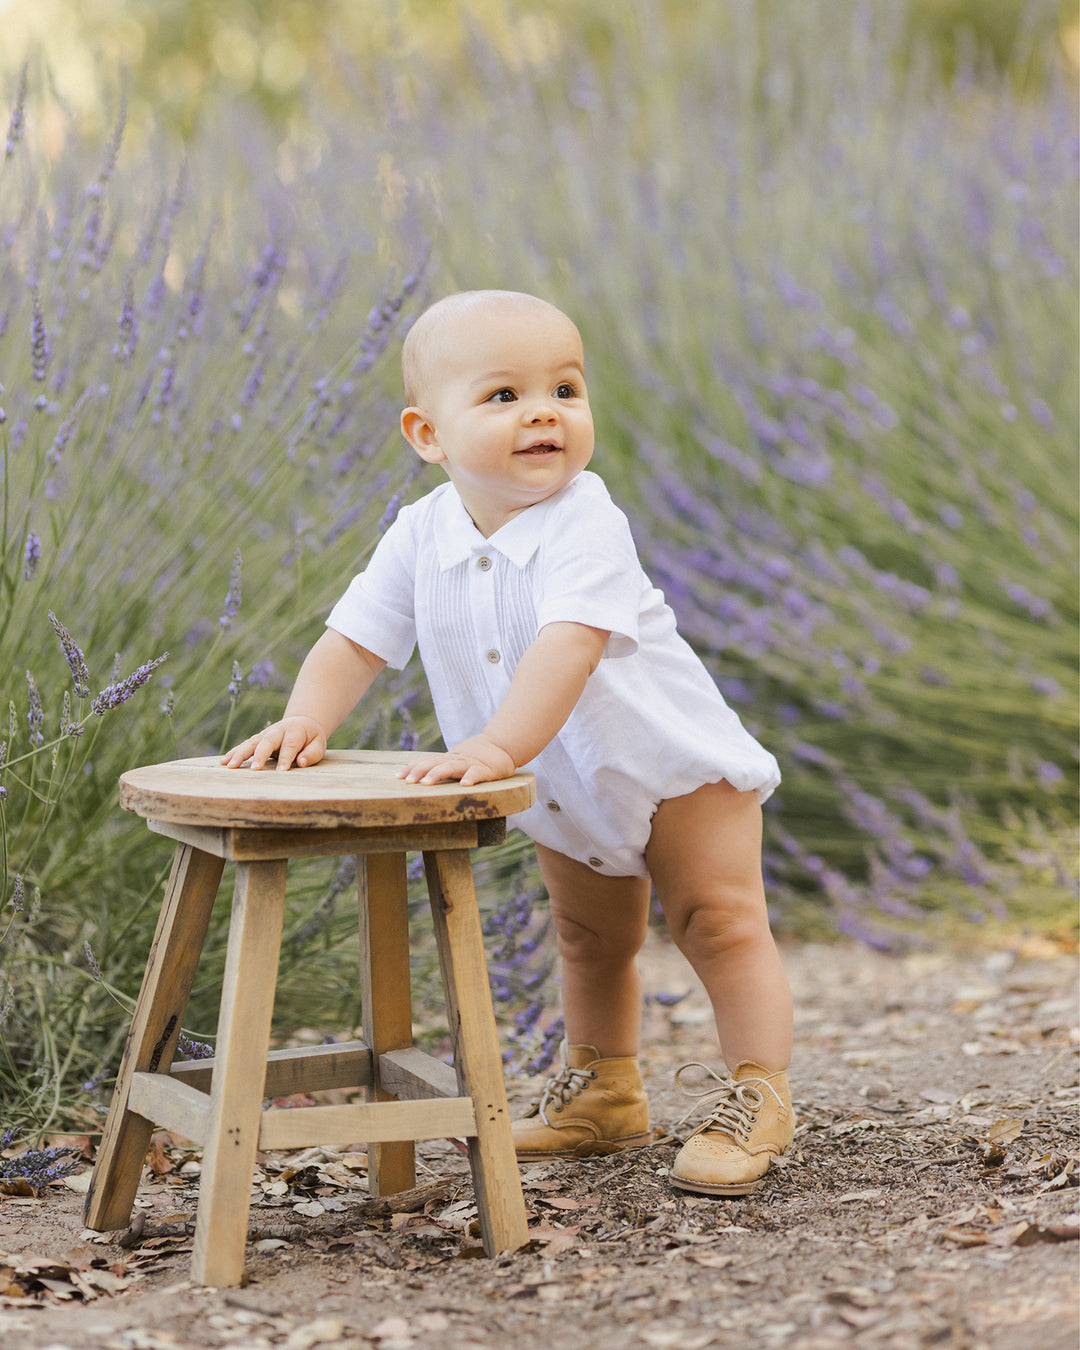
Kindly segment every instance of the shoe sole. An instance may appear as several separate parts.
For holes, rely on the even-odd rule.
[[[712,1183],[685,1180],[669,1173],[668,1178],[672,1185],[683,1190],[698,1193],[721,1196],[736,1196],[749,1193],[760,1187],[764,1182],[768,1173],[751,1182],[725,1185]]]
[[[532,1161],[542,1161],[550,1159],[565,1159],[569,1160],[608,1155],[626,1150],[641,1148],[654,1142],[652,1132],[614,1141],[598,1141],[582,1143],[573,1149],[561,1150],[539,1150],[517,1151],[516,1156],[519,1162]]]

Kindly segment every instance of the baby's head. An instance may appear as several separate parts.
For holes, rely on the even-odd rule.
[[[473,291],[450,295],[422,313],[406,337],[401,361],[408,405],[401,414],[401,432],[424,461],[444,468],[478,529],[488,536],[515,514],[559,491],[587,466],[593,453],[594,431],[585,383],[582,344],[577,328],[558,308],[534,296],[510,291]]]
[[[451,294],[433,304],[419,316],[406,336],[402,351],[402,371],[406,404],[424,407],[433,392],[433,385],[446,375],[449,358],[460,350],[461,342],[492,322],[533,326],[541,337],[551,333],[581,347],[580,335],[571,320],[551,303],[530,294],[505,290],[473,290]]]

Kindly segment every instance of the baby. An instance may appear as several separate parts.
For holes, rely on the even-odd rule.
[[[401,431],[423,461],[441,466],[450,480],[400,512],[362,573],[353,580],[301,668],[283,718],[222,757],[227,767],[312,766],[385,664],[401,669],[418,645],[447,750],[422,757],[401,775],[409,782],[477,784],[506,777],[523,765],[536,775],[537,803],[512,819],[534,840],[557,932],[566,1033],[561,1068],[513,1131],[519,1158],[584,1157],[650,1142],[648,1107],[638,1068],[642,999],[635,958],[645,938],[653,885],[671,933],[710,996],[728,1077],[700,1065],[716,1082],[700,1094],[703,1116],[678,1155],[669,1179],[683,1189],[722,1196],[752,1190],[793,1138],[794,1120],[786,1074],[792,1047],[792,1000],[768,923],[761,871],[761,803],[780,782],[776,761],[745,731],[676,627],[673,613],[642,571],[625,517],[588,467],[595,447],[580,335],[566,314],[539,298],[515,292],[477,291],[451,295],[424,311],[406,337],[402,356],[406,398]]]

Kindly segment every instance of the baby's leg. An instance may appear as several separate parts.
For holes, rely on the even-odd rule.
[[[549,897],[561,959],[561,983],[567,1042],[595,1046],[601,1056],[636,1056],[640,1043],[641,1013],[641,987],[635,959],[646,937],[651,887],[648,878],[607,876],[540,844],[536,852]]]
[[[650,892],[647,878],[609,878],[557,852],[538,845],[538,855],[555,922],[560,956],[566,1038],[561,1049],[561,1068],[546,1084],[541,1095],[512,1127],[518,1158],[585,1157],[644,1145],[650,1141],[648,1106],[637,1061],[641,1018],[641,990],[635,959],[646,934]]]
[[[761,869],[761,810],[754,792],[741,793],[723,782],[705,785],[690,794],[662,802],[654,816],[646,860],[672,936],[699,976],[712,1002],[723,1056],[731,1069],[748,1060],[772,1072],[785,1070],[792,1051],[792,1003],[788,983],[769,927]]]

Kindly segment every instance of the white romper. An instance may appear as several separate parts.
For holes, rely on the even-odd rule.
[[[722,779],[765,800],[781,780],[776,760],[742,726],[695,653],[676,631],[674,614],[640,566],[626,517],[613,503],[601,478],[586,470],[553,496],[522,511],[487,539],[476,528],[449,481],[402,510],[326,621],[330,626],[400,670],[418,645],[442,735],[448,748],[483,729],[507,694],[517,663],[545,624],[568,620],[611,631],[604,654],[561,732],[526,767],[536,775],[537,803],[511,820],[533,839],[609,875],[648,875],[643,854],[658,803]]]

